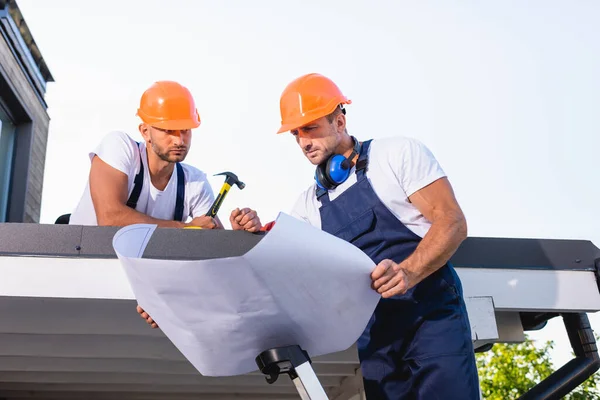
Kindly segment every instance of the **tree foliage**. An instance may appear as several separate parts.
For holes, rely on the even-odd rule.
[[[525,342],[516,344],[507,344],[501,343],[495,344],[490,351],[482,353],[476,355],[481,388],[484,400],[508,400],[517,399],[531,388],[551,374],[555,369],[550,358],[550,352],[555,344],[552,340],[537,346],[527,336]],[[600,400],[600,391],[598,387],[600,380],[597,373],[587,380],[575,390],[564,398],[568,400]]]

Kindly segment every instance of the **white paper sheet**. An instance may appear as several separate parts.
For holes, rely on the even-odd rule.
[[[198,261],[146,259],[140,258],[156,226],[143,224],[133,225],[120,229],[113,239],[113,246],[124,268],[138,303],[151,315],[165,334],[203,376],[228,376],[248,373],[257,370],[254,358],[264,350],[287,345],[299,345],[313,357],[347,349],[359,338],[381,296],[371,289],[370,273],[376,265],[359,249],[347,242],[282,213],[278,217],[274,228],[253,248],[243,256]]]

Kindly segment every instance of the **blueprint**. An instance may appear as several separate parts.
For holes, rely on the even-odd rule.
[[[136,300],[153,318],[167,337],[203,376],[232,376],[256,371],[255,357],[264,350],[287,345],[299,345],[313,357],[347,349],[357,340],[368,322],[380,298],[379,294],[372,289],[370,275],[375,266],[372,260],[358,248],[351,244],[281,212],[273,229],[243,256],[204,260],[170,260],[141,258],[157,225],[138,224],[125,227],[118,231],[113,240],[113,246],[127,276]]]

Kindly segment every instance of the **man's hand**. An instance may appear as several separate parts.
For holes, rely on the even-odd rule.
[[[195,217],[188,223],[185,225],[190,226],[198,227],[204,229],[215,229],[219,227],[217,221],[213,218],[209,216],[201,216],[199,217]]]
[[[380,262],[373,271],[371,275],[373,288],[385,298],[406,293],[406,291],[425,279],[445,264],[450,258],[467,235],[466,220],[456,200],[451,186],[447,178],[440,178],[429,185],[419,190],[409,197],[410,201],[416,206],[427,220],[431,221],[431,227],[421,241],[413,253],[399,264],[387,259]]]
[[[384,259],[375,268],[371,274],[372,284],[372,288],[382,295],[382,297],[387,298],[398,295],[404,294],[411,287],[415,285],[410,282],[408,273],[402,266],[402,264],[398,264],[388,259]]]
[[[245,208],[241,209],[237,208],[233,210],[230,216],[230,222],[233,230],[245,230],[249,232],[258,232],[262,227],[260,220],[257,215],[256,211],[249,208]]]
[[[138,304],[136,308],[137,311],[143,319],[145,319],[148,324],[153,328],[158,328],[158,326],[156,322],[150,317],[148,313],[146,313]]]

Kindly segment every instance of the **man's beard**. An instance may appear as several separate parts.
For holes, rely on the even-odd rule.
[[[154,152],[158,155],[158,157],[164,161],[174,163],[178,162],[182,162],[186,157],[187,155],[188,149],[184,147],[178,149],[184,153],[181,155],[172,155],[167,151],[168,152],[163,152],[154,144],[152,144],[152,148]],[[170,149],[173,150],[178,150],[177,148],[175,149]]]
[[[305,154],[305,156],[309,162],[314,165],[319,165],[327,161],[333,154],[333,152],[331,151],[322,150],[321,153],[321,157],[315,158],[317,159],[312,159],[308,157],[308,154]]]

